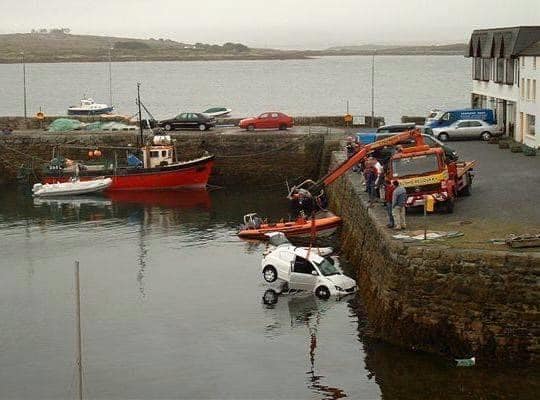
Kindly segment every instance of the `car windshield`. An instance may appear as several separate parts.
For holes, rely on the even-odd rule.
[[[403,177],[411,175],[420,175],[438,171],[439,169],[438,159],[436,154],[429,154],[427,155],[395,159],[392,164],[393,168],[393,177]]]
[[[335,267],[334,262],[331,258],[328,257],[324,258],[323,259],[322,263],[316,264],[322,275],[327,276],[333,275],[340,274],[340,271]]]

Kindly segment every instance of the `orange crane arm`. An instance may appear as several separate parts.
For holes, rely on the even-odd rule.
[[[328,173],[316,182],[314,182],[309,180],[292,189],[301,189],[304,184],[308,183],[312,184],[307,188],[303,188],[314,194],[313,192],[319,192],[326,186],[332,183],[344,174],[350,169],[366,158],[368,154],[378,149],[388,146],[393,146],[412,138],[415,142],[415,146],[424,146],[425,144],[421,133],[418,129],[414,129],[397,134],[385,139],[374,142],[365,146],[351,157],[346,160],[333,170]]]

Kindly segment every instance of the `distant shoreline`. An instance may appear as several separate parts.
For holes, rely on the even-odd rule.
[[[347,53],[323,52],[314,54],[310,50],[309,52],[293,55],[272,55],[246,56],[192,57],[136,57],[130,58],[112,59],[112,63],[125,62],[187,62],[210,61],[245,61],[300,60],[311,60],[323,57],[356,56],[372,56],[373,52],[367,53]],[[36,58],[25,60],[25,64],[42,64],[79,63],[89,63],[108,62],[108,60],[103,58],[89,57],[81,57],[77,58],[67,58],[63,59],[53,58]],[[418,53],[397,52],[393,53],[376,53],[376,57],[389,56],[462,56],[462,54],[448,53]],[[21,59],[0,59],[0,64],[8,65],[9,64],[21,64]]]

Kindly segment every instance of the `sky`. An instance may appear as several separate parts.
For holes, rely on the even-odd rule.
[[[240,42],[250,46],[297,49],[321,49],[332,46],[367,44],[436,44],[467,42],[472,29],[519,25],[540,25],[540,0],[318,0],[200,0],[196,1],[174,0],[99,0],[85,1],[63,0],[0,0],[2,19],[0,33],[28,32],[34,28],[68,27],[75,34],[84,34],[144,38],[165,38],[188,43],[202,42],[209,43]]]

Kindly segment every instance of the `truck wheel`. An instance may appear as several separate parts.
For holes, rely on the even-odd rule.
[[[467,173],[465,180],[466,178],[466,186],[460,191],[460,195],[465,196],[469,196],[471,195],[472,185],[472,178],[469,173],[468,175]]]
[[[263,270],[263,278],[264,278],[266,282],[271,283],[277,280],[277,272],[274,266],[268,265]]]
[[[485,141],[489,141],[492,136],[491,133],[486,131],[487,132],[482,132],[480,137],[481,139],[481,140]]]
[[[449,137],[449,135],[447,133],[443,132],[438,135],[438,139],[444,142],[448,141]]]
[[[444,211],[449,214],[453,213],[454,209],[454,199],[448,199],[444,204]]]

